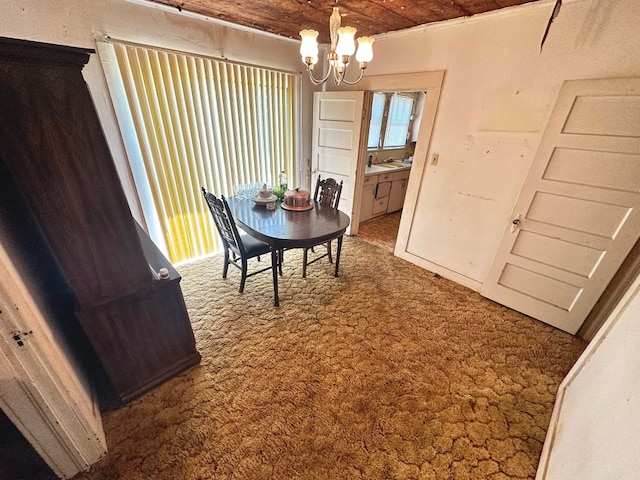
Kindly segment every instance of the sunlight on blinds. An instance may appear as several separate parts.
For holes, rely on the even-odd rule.
[[[256,182],[276,185],[280,170],[293,174],[297,141],[298,77],[292,74],[183,54],[114,43],[115,54],[154,205],[171,262],[178,262],[207,255],[221,248],[216,230],[200,190],[201,185],[216,195],[233,196],[233,185]]]

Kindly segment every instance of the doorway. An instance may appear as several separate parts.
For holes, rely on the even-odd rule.
[[[387,214],[360,224],[358,238],[384,249],[393,254],[395,248],[402,210]]]
[[[371,92],[393,92],[397,91],[410,92],[426,92],[424,104],[420,110],[421,114],[421,119],[417,134],[410,176],[408,180],[403,207],[400,211],[399,226],[393,254],[401,256],[406,246],[411,228],[416,203],[423,176],[426,172],[426,160],[442,85],[444,78],[444,71],[414,73],[364,77],[354,89],[360,89]],[[362,203],[365,177],[364,173],[368,158],[367,149],[363,148],[358,160],[359,164],[357,170],[359,174],[354,183],[354,203],[357,207]],[[354,208],[352,216],[352,235],[359,234],[361,213],[359,208]],[[369,113],[367,112],[367,123]]]
[[[0,411],[0,431],[2,431],[2,435],[0,439],[0,478],[7,480],[18,480],[28,478],[43,480],[54,480],[58,479],[51,469],[1,409]]]
[[[363,127],[362,135],[367,138],[366,149],[365,185],[360,206],[360,224],[357,232],[360,238],[390,251],[394,251],[411,168],[418,139],[427,92],[410,90],[411,91],[377,91],[367,97],[371,104],[364,107],[370,112],[368,124]],[[382,190],[386,195],[380,195],[381,187],[386,185],[391,187]]]
[[[0,478],[69,478],[98,460],[106,451],[97,394],[102,391],[102,368],[74,315],[74,298],[41,231],[4,160],[0,157],[0,175],[3,179],[3,188],[0,192],[0,370],[4,376],[0,396],[0,430],[3,438],[0,444]]]

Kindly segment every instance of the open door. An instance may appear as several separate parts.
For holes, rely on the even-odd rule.
[[[311,187],[313,192],[318,174],[324,178],[331,177],[339,182],[343,180],[343,185],[339,208],[350,216],[352,221],[350,226],[347,230],[347,234],[351,234],[353,228],[358,228],[354,220],[354,204],[357,205],[356,192],[356,182],[361,140],[361,134],[365,91],[353,91],[351,92],[318,92],[314,94],[313,129],[312,162],[312,176]]]
[[[640,233],[640,78],[623,78],[568,81],[564,83],[537,152],[481,293],[491,299],[570,333],[575,334],[639,237]]]
[[[0,240],[0,407],[57,475],[63,478],[70,478],[99,460],[107,452],[99,408],[91,390],[77,371],[45,319],[46,313],[41,311],[22,278],[18,267],[12,261],[5,245]]]

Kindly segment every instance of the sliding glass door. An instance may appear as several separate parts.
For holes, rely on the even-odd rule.
[[[210,254],[220,248],[219,241],[200,191],[202,186],[217,195],[233,195],[233,185],[258,182],[276,185],[278,174],[283,170],[290,174],[294,173],[298,145],[299,75],[176,52],[120,43],[99,44],[99,49],[141,202],[150,234],[173,262],[180,262]]]

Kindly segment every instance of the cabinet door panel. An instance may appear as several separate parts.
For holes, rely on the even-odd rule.
[[[375,190],[376,184],[366,184],[363,189],[363,194],[361,208],[360,216],[361,222],[368,220],[373,217],[373,206]]]
[[[406,178],[401,180],[397,180],[392,182],[388,205],[388,213],[394,212],[402,209],[406,192],[407,184]]]
[[[383,214],[387,212],[387,209],[389,198],[388,196],[380,199],[376,199],[373,204],[373,210],[372,212],[374,216]]]

